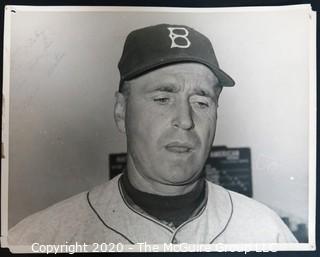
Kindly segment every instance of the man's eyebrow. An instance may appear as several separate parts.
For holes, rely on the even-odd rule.
[[[151,88],[150,91],[155,92],[153,91],[167,92],[171,93],[175,93],[179,91],[179,87],[176,84],[170,83],[166,84],[160,84]],[[215,94],[213,90],[212,91],[201,88],[195,88],[192,93],[196,95],[208,97],[213,99],[215,98]]]
[[[197,87],[194,91],[195,94],[197,95],[204,96],[212,98],[214,97],[214,92],[210,92],[207,90],[202,89],[198,88]]]
[[[179,91],[179,87],[178,89],[177,85],[173,84],[169,83],[171,84],[161,84],[156,86],[152,88],[152,91],[157,91],[168,92],[172,93],[177,92]]]

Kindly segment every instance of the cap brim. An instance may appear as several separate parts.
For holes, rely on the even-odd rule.
[[[147,64],[132,71],[128,74],[126,74],[121,78],[121,82],[133,79],[142,75],[158,68],[166,66],[173,64],[190,62],[194,62],[202,64],[206,66],[215,74],[219,81],[219,85],[223,87],[233,87],[235,84],[234,80],[226,73],[218,67],[215,66],[202,59],[198,58],[188,57],[185,56],[181,58],[174,57],[176,58],[171,58],[161,59],[161,61],[155,62],[151,64]]]
[[[227,74],[222,70],[218,68],[213,67],[209,67],[217,77],[219,81],[219,84],[224,87],[233,87],[235,85],[235,81]]]

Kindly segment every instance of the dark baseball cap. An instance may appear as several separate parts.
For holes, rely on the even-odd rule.
[[[124,46],[122,55],[118,65],[120,73],[120,83],[119,88],[120,92],[124,81],[130,80],[155,69],[172,64],[186,62],[193,62],[200,63],[207,66],[215,74],[219,81],[220,86],[232,87],[235,83],[233,79],[220,68],[211,43],[209,39],[199,32],[187,26],[181,25],[159,24],[160,25],[151,26],[132,31],[127,37]]]

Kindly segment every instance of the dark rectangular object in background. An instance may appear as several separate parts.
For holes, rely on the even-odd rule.
[[[110,154],[109,157],[109,179],[111,179],[124,171],[126,167],[127,153],[117,153],[113,154]]]
[[[220,185],[227,189],[243,194],[247,196],[252,197],[252,180],[251,161],[251,157],[250,148],[228,148],[224,146],[220,146],[216,147],[212,147],[211,151],[205,166],[206,176],[208,180],[212,182]]]

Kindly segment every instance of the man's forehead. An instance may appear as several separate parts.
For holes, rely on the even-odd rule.
[[[183,85],[191,84],[191,88],[195,90],[201,91],[201,89],[205,91],[214,91],[213,88],[215,86],[219,83],[218,79],[212,71],[204,65],[197,63],[179,63],[162,67],[149,72],[136,78],[131,80],[130,84],[137,85],[141,84],[141,88],[147,91],[157,90],[162,91],[172,91],[172,92],[180,90]]]

